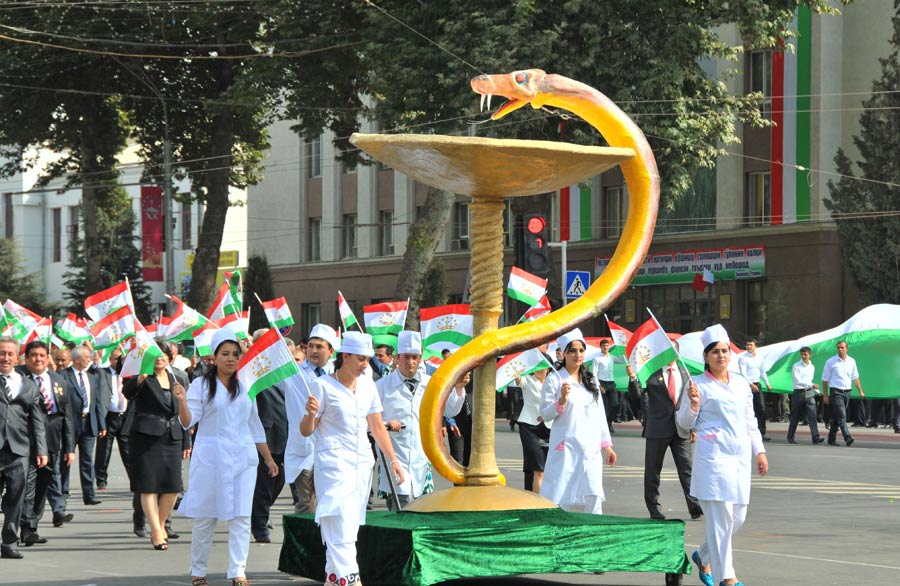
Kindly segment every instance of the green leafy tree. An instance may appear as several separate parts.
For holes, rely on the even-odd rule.
[[[853,140],[861,155],[855,163],[858,175],[851,160],[843,149],[838,149],[834,162],[841,177],[837,182],[828,181],[830,196],[824,203],[837,223],[843,257],[860,291],[861,300],[865,303],[900,303],[900,219],[895,215],[900,206],[900,96],[896,93],[900,84],[900,6],[894,16],[890,55],[880,60],[882,77],[873,83],[872,97],[863,102],[864,112],[860,117],[861,131]]]
[[[264,311],[257,298],[266,301],[272,300],[275,296],[271,273],[266,257],[259,255],[251,255],[248,259],[247,267],[243,284],[243,307],[250,310],[250,333],[258,329],[269,327]]]
[[[150,288],[144,283],[141,263],[142,257],[139,238],[134,234],[136,220],[129,198],[123,189],[112,190],[112,196],[105,207],[97,210],[98,230],[98,252],[95,259],[100,264],[100,290],[117,284],[128,278],[132,292],[136,313],[140,321],[145,324],[151,323],[152,309]],[[70,245],[70,270],[63,275],[63,282],[67,289],[63,297],[68,303],[68,310],[80,314],[84,313],[85,284],[87,260],[84,253],[83,238],[74,238]]]
[[[14,241],[6,238],[0,238],[0,300],[11,299],[41,315],[47,315],[49,308],[36,274],[26,274],[25,271],[21,252]]]

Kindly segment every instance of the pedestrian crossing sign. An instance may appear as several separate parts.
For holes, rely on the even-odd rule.
[[[566,271],[566,299],[576,299],[582,296],[590,285],[590,273],[587,271]]]

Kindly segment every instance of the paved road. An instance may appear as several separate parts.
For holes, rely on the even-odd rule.
[[[785,443],[785,425],[773,424],[769,432],[774,439],[769,444],[770,475],[755,481],[747,525],[736,541],[736,567],[744,583],[757,586],[794,585],[838,586],[900,584],[900,437],[887,430],[858,431],[853,448],[818,446],[802,443],[805,432],[798,432],[799,445]],[[81,505],[77,479],[73,479],[72,508],[76,520],[57,530],[46,521],[39,532],[50,540],[48,544],[21,549],[27,556],[22,560],[0,560],[0,584],[121,586],[188,585],[190,521],[177,517],[174,524],[183,537],[172,542],[169,552],[153,552],[147,539],[139,539],[131,533],[129,496],[123,471],[115,456],[110,489],[98,494],[104,503],[94,508]],[[604,471],[607,501],[603,509],[610,514],[645,517],[642,493],[643,442],[635,425],[621,424],[615,437],[620,466]],[[635,585],[662,586],[662,574],[620,574],[524,577],[497,580],[454,581],[453,586],[553,586],[561,584]],[[317,583],[283,574],[276,571],[281,540],[280,514],[290,511],[289,497],[284,493],[277,503],[275,543],[251,546],[248,574],[255,586],[294,584],[310,586]],[[505,422],[498,421],[498,458],[511,486],[522,486],[521,453],[517,434],[509,432]],[[662,510],[673,519],[687,514],[670,460],[662,484]],[[223,525],[217,534],[210,563],[210,584],[226,586],[226,535]],[[704,522],[687,521],[685,540],[688,553],[702,541]],[[685,576],[685,585],[700,584],[695,576]]]

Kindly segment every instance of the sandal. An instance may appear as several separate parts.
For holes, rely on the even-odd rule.
[[[232,586],[250,586],[250,582],[245,578],[240,578],[242,579],[232,579],[232,583],[231,581]]]
[[[192,579],[192,586],[208,586],[208,582],[206,578],[204,577],[200,577],[202,578],[196,578]]]

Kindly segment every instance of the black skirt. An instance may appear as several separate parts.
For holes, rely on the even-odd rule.
[[[162,494],[183,492],[182,471],[182,441],[172,439],[168,431],[160,436],[155,436],[133,431],[129,437],[129,460],[132,492]]]
[[[547,454],[550,431],[542,422],[535,426],[520,422],[518,423],[523,452],[523,472],[543,472]]]

